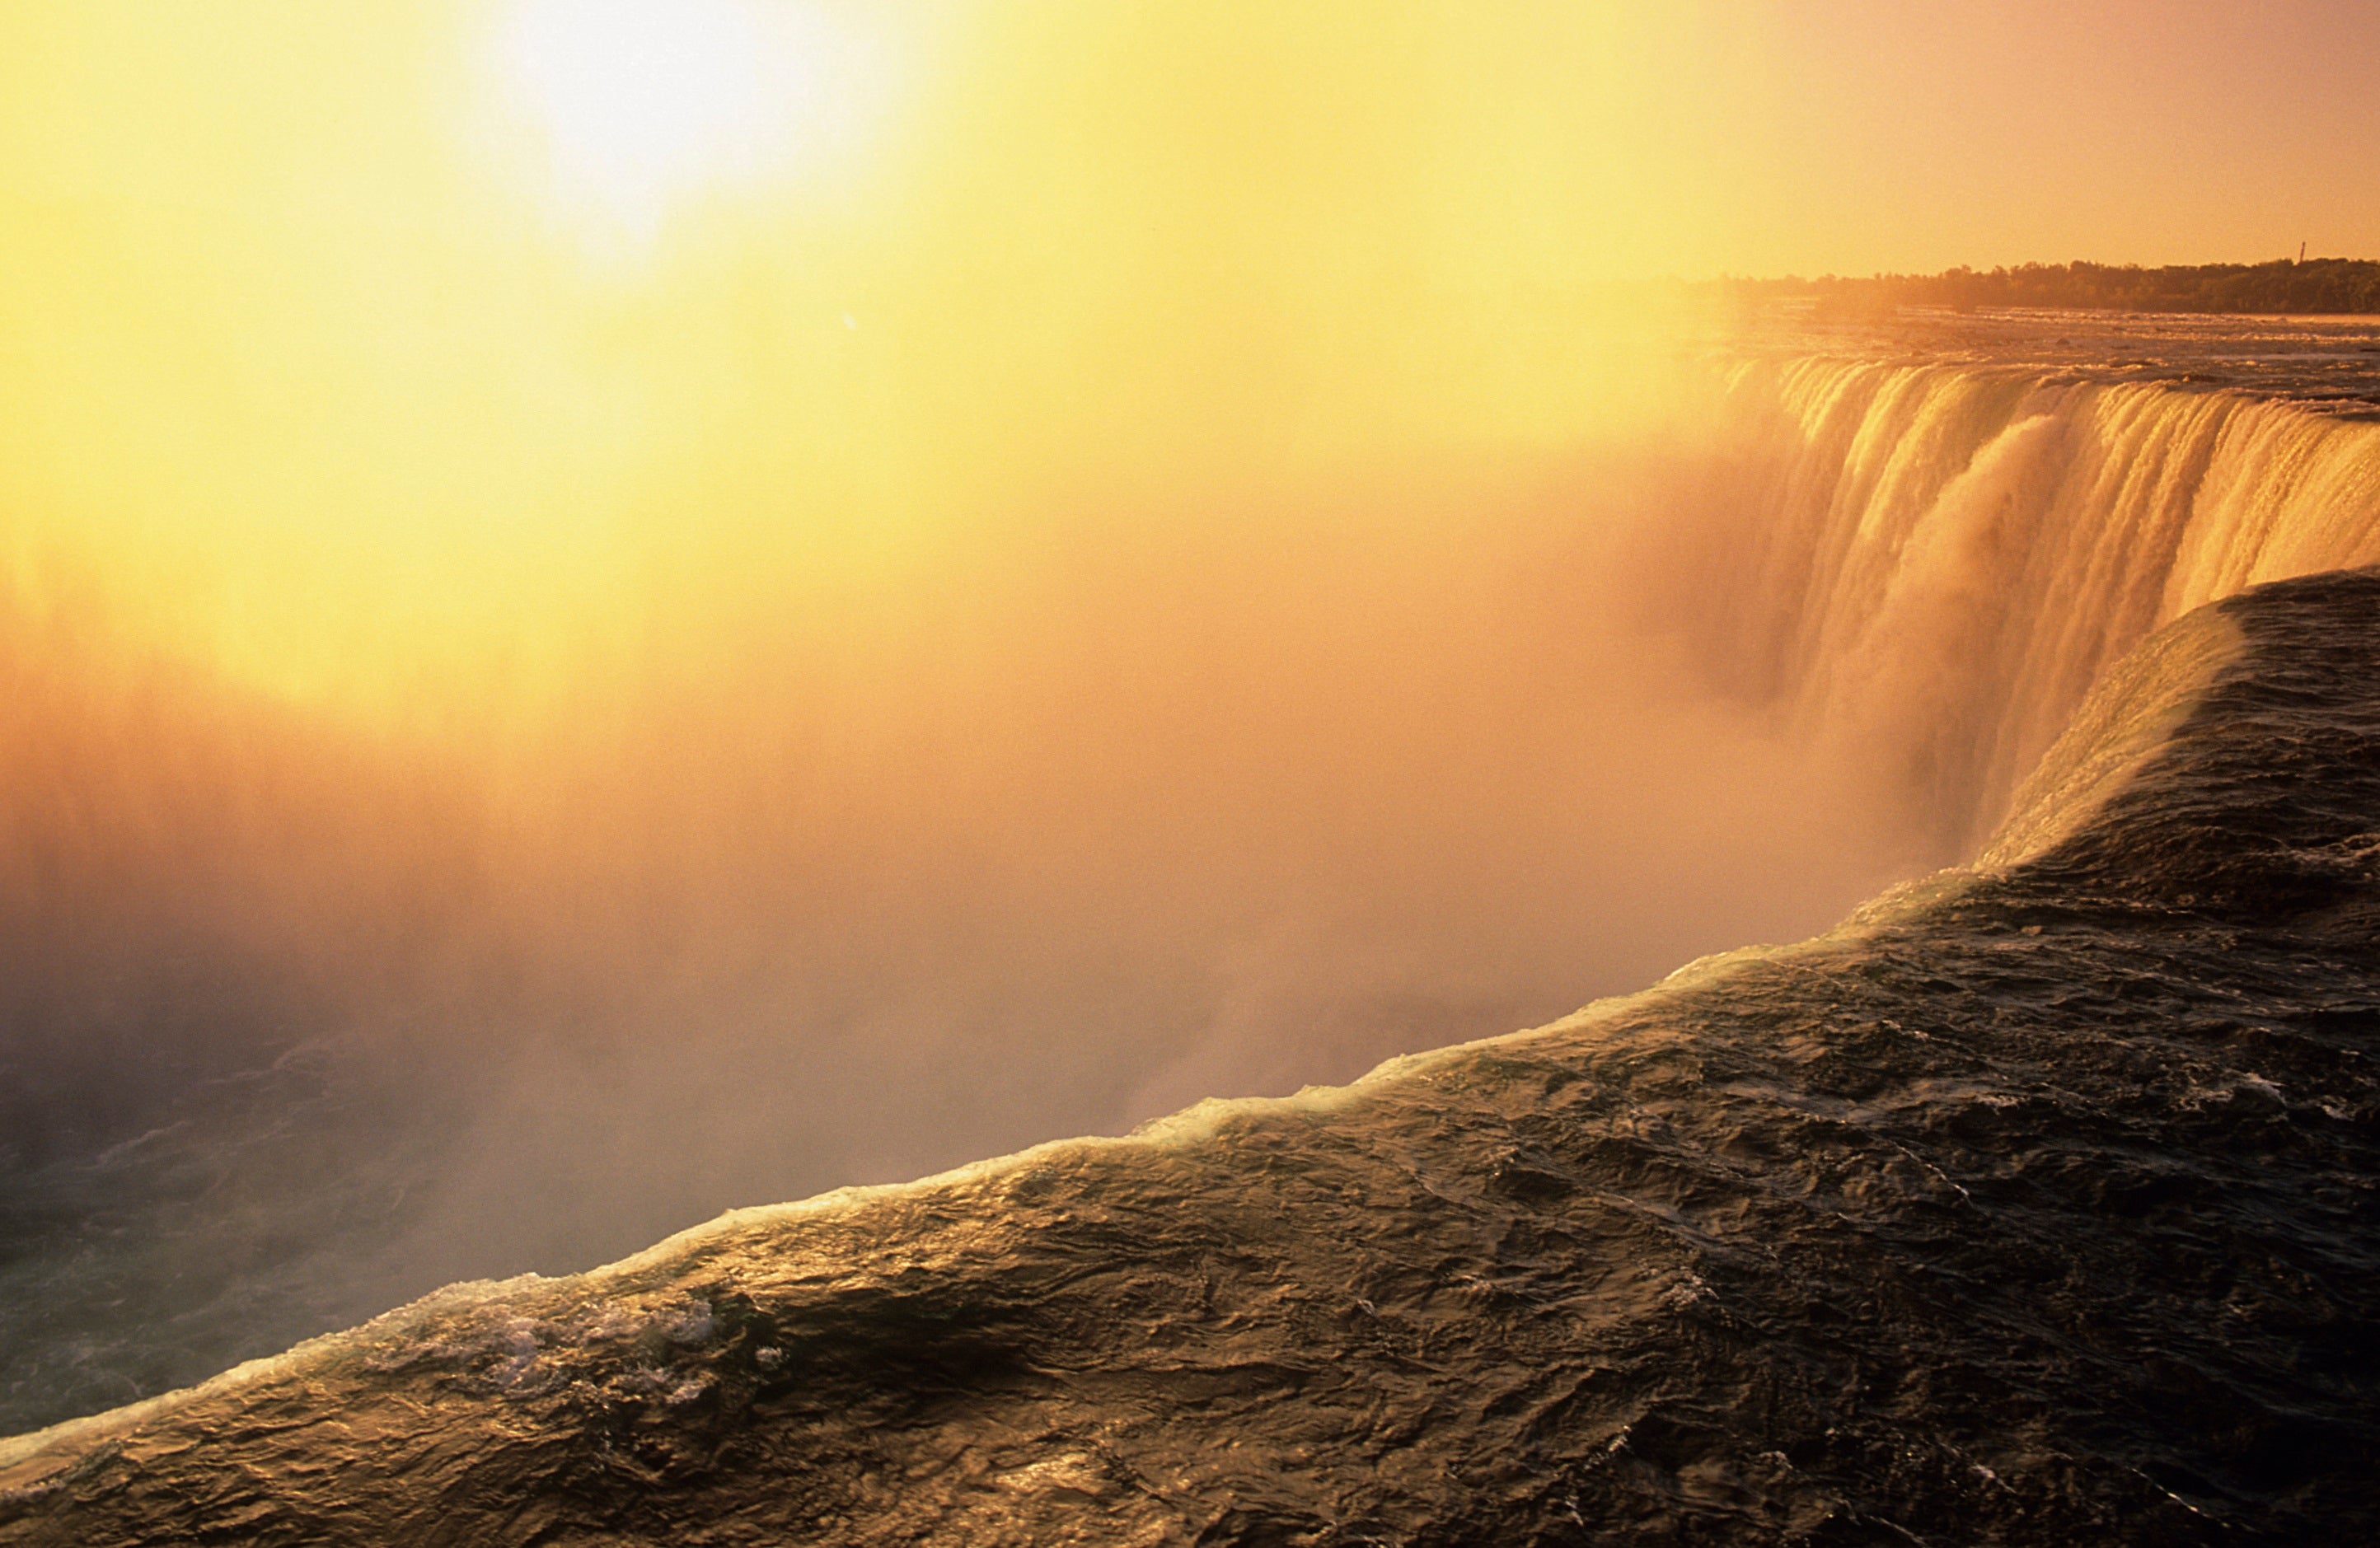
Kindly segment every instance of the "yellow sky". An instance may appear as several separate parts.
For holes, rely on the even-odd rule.
[[[1925,266],[2077,256],[2160,261],[2380,248],[2369,92],[2380,26],[2347,4],[2265,6],[2248,22],[2214,5],[1670,5],[883,0],[614,0],[320,5],[316,0],[0,0],[0,514],[26,596],[110,595],[117,610],[278,691],[327,697],[547,668],[687,621],[757,615],[885,574],[999,563],[983,541],[1064,503],[1247,481],[1393,477],[1398,466],[1555,447],[1637,422],[1658,318],[1608,283],[1666,273]]]

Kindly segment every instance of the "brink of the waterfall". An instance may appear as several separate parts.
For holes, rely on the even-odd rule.
[[[2157,1543],[2349,1542],[2380,1512],[2380,1264],[2374,1261],[2380,1142],[2380,574],[2362,571],[2271,584],[2191,611],[2110,671],[2029,781],[1984,861],[1891,892],[1815,941],[1719,957],[1540,1030],[1395,1061],[1350,1087],[1193,1108],[1123,1140],[1062,1143],[917,1183],[733,1214],[592,1275],[462,1287],[192,1390],[6,1445],[0,1541],[13,1543],[517,1542]]]

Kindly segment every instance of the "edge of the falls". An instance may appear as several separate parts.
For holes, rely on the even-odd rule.
[[[1345,1086],[1312,1086],[1283,1097],[1208,1098],[1120,1135],[1062,1138],[905,1182],[835,1189],[806,1199],[729,1210],[619,1260],[575,1275],[457,1282],[354,1326],[304,1340],[281,1352],[242,1363],[201,1383],[0,1440],[0,1502],[32,1505],[116,1440],[188,1409],[338,1366],[369,1362],[422,1337],[440,1321],[460,1313],[490,1313],[508,1300],[552,1295],[627,1293],[650,1288],[681,1274],[690,1262],[796,1221],[834,1215],[947,1186],[1017,1173],[1052,1158],[1135,1147],[1184,1148],[1213,1143],[1232,1119],[1273,1113],[1325,1114],[1489,1052],[1569,1034],[1715,983],[1752,962],[1832,950],[1949,900],[1979,877],[2017,868],[2081,831],[2148,766],[2216,682],[2249,663],[2247,639],[2218,601],[2200,606],[2137,646],[2097,684],[2038,768],[2019,789],[2009,816],[1975,861],[1894,886],[1864,902],[1831,929],[1798,943],[1749,945],[1689,961],[1649,987],[1598,1000],[1543,1025],[1390,1058]]]

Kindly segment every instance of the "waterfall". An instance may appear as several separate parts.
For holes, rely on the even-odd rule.
[[[1738,363],[1727,370],[1718,418],[1723,447],[1695,503],[1724,529],[1702,529],[1694,628],[1714,678],[1739,696],[1766,704],[1801,731],[1856,748],[1925,814],[1939,860],[1972,853],[2096,679],[2152,629],[2198,606],[2264,581],[2380,561],[2380,424],[2328,417],[2284,403],[2168,385],[2098,382],[1982,369],[1805,358]]]

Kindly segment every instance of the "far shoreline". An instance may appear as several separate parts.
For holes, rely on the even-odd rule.
[[[1864,315],[1912,306],[1954,311],[1999,310],[2083,311],[2293,317],[2361,317],[2380,315],[2380,260],[2323,258],[2259,263],[2161,266],[2029,263],[1984,271],[1960,267],[1931,274],[1878,273],[1864,277],[1833,275],[1761,278],[1725,275],[1702,286],[1738,300],[1758,302],[1807,299],[1823,314]]]

